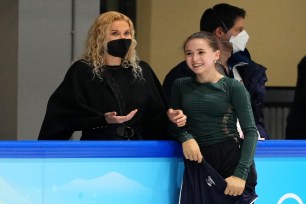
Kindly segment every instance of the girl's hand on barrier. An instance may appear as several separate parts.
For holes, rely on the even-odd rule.
[[[192,161],[198,161],[196,162],[201,163],[203,159],[203,157],[200,150],[198,143],[194,140],[196,139],[190,139],[182,143],[183,151],[183,153],[186,159],[188,159]]]

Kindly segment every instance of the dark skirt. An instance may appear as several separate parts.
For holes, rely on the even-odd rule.
[[[241,149],[239,144],[233,140],[225,143],[204,147],[200,147],[202,153],[204,157],[204,161],[200,164],[197,162],[184,159],[185,167],[180,197],[180,204],[249,204],[254,202],[258,196],[255,191],[255,187],[257,184],[257,175],[254,162],[251,166],[249,174],[246,182],[246,186],[242,196],[230,196],[223,194],[227,185],[224,179],[232,175],[239,161]]]

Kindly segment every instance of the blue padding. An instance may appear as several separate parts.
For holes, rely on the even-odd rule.
[[[177,142],[171,141],[100,141],[6,141],[4,142],[0,142],[0,158],[106,158],[129,157],[181,157],[181,147]]]
[[[257,148],[255,156],[258,157],[306,157],[306,140],[269,140],[265,141],[259,141],[257,145]]]
[[[173,141],[2,141],[0,144],[0,158],[104,158],[137,157],[182,157],[181,145]],[[291,141],[287,140],[270,140],[266,141],[259,141],[257,147],[255,157],[306,157],[306,141],[302,140]]]

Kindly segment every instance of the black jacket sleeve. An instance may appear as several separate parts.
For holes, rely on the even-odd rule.
[[[153,140],[168,139],[170,138],[167,128],[170,122],[167,116],[168,105],[166,97],[163,89],[160,82],[151,67],[147,63],[143,62],[140,64],[143,69],[143,74],[145,79],[148,86],[148,90],[149,97],[146,103],[145,113],[143,119],[143,127],[144,133],[142,134],[146,137],[145,139]]]
[[[85,128],[105,124],[106,122],[103,114],[85,104],[86,96],[84,91],[88,89],[90,81],[93,77],[92,73],[89,68],[85,63],[78,61],[72,65],[65,76],[64,80],[51,96],[48,102],[46,114],[38,138],[40,140],[68,140],[74,131],[78,131]]]
[[[169,72],[166,76],[163,82],[163,85],[162,85],[168,101],[170,104],[171,98],[171,92],[173,84],[176,79],[186,77],[191,77],[196,75],[188,68],[188,66],[185,61],[183,61],[177,65],[169,71]]]

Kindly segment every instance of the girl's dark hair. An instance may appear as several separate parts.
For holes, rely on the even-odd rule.
[[[210,32],[200,31],[201,32],[197,32],[192,34],[185,40],[183,48],[185,49],[186,44],[191,40],[194,39],[202,39],[207,40],[210,47],[215,51],[219,50],[219,49],[216,37],[211,33]]]

